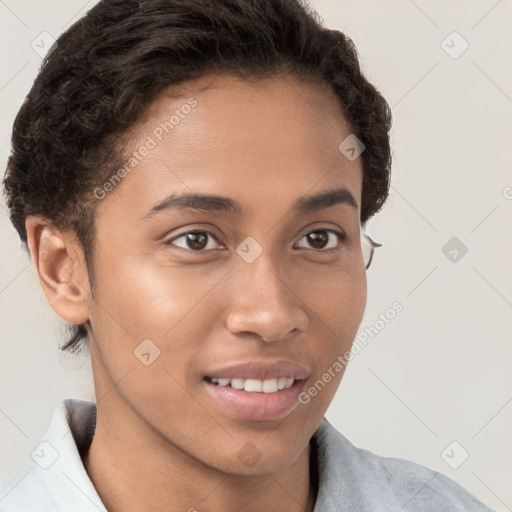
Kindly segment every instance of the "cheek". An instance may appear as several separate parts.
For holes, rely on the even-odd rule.
[[[366,303],[366,279],[362,279],[357,282],[352,280],[350,287],[347,282],[341,289],[332,288],[322,297],[322,302],[317,305],[326,336],[320,339],[313,336],[316,345],[310,347],[309,353],[315,355],[314,372],[306,384],[299,398],[300,410],[304,422],[318,425],[334,398],[347,366],[352,356],[350,351],[362,319]]]
[[[348,337],[349,344],[351,344],[356,335],[364,314],[366,306],[367,294],[367,287],[366,274],[358,280],[352,282],[350,286],[344,287],[340,292],[337,304],[338,308],[338,329],[344,333],[343,339]]]
[[[356,334],[362,319],[366,305],[367,295],[367,287],[366,272],[363,270],[348,276],[342,273],[337,274],[333,273],[330,279],[319,280],[315,289],[311,292],[309,305],[311,310],[321,322],[333,342],[329,345],[335,349],[340,349],[351,343]]]
[[[355,339],[365,311],[367,295],[366,272],[361,272],[349,279],[340,279],[336,281],[331,281],[330,285],[324,288],[321,295],[315,301],[311,310],[315,312],[316,320],[319,327],[315,332],[324,332],[325,336],[312,336],[313,341],[316,345],[310,347],[310,353],[316,355],[315,368],[315,379],[321,379],[325,385],[319,384],[322,392],[317,391],[318,397],[313,390],[316,405],[322,404],[321,408],[328,406],[344,373],[348,360],[347,356]]]
[[[198,355],[207,333],[211,330],[210,323],[214,315],[215,302],[208,292],[219,278],[213,275],[202,275],[198,278],[191,272],[163,267],[149,261],[132,264],[128,257],[118,264],[107,263],[101,266],[101,273],[97,273],[98,285],[95,290],[96,306],[91,322],[105,374],[110,382],[120,383],[116,387],[127,403],[131,403],[146,418],[166,418],[165,423],[179,410],[184,423],[186,417],[206,419],[200,405],[189,396],[197,391]]]
[[[194,385],[189,381],[195,372],[191,371],[198,361],[201,348],[212,329],[213,324],[218,317],[218,308],[223,306],[217,290],[221,286],[225,269],[173,268],[167,265],[158,264],[148,258],[139,258],[136,262],[125,256],[118,259],[119,263],[113,264],[114,258],[105,259],[99,267],[102,271],[97,273],[94,310],[90,316],[94,336],[98,340],[103,362],[111,380],[116,381],[130,371],[130,380],[138,383],[137,391],[144,395],[149,395],[152,389],[165,389],[170,393],[181,394],[178,382],[184,385]],[[171,374],[177,381],[169,378]]]
[[[122,336],[137,339],[153,338],[157,340],[164,340],[194,309],[200,300],[206,295],[214,280],[214,275],[196,276],[192,270],[175,269],[156,264],[148,258],[142,258],[132,261],[125,256],[120,263],[114,265],[110,263],[103,265],[101,274],[98,275],[97,300],[102,306],[98,312],[105,322]]]

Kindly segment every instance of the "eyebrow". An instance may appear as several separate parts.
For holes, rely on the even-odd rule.
[[[171,194],[153,206],[143,218],[144,219],[163,211],[173,209],[181,211],[220,211],[234,213],[242,213],[242,207],[239,203],[230,198],[222,196],[194,193],[187,193],[183,194]],[[339,188],[327,190],[314,195],[305,195],[298,198],[292,206],[292,210],[298,214],[304,214],[329,208],[341,204],[350,206],[355,209],[358,209],[358,204],[351,192],[345,188],[341,187]]]

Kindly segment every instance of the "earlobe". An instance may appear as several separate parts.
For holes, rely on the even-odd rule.
[[[43,290],[52,309],[65,321],[72,324],[83,324],[89,320],[88,307],[90,301],[90,286],[83,251],[70,232],[60,230],[51,225],[48,221],[38,216],[28,216],[26,222],[27,238],[32,261],[36,269]]]

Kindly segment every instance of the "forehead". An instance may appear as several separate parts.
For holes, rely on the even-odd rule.
[[[208,193],[231,197],[242,206],[242,214],[255,213],[264,204],[282,204],[285,208],[299,197],[341,186],[351,191],[360,210],[362,172],[361,159],[350,161],[340,151],[337,146],[352,133],[334,93],[324,82],[306,83],[290,76],[248,81],[229,75],[208,75],[164,92],[148,108],[141,123],[133,130],[122,180],[106,198],[111,207],[129,203],[131,215],[140,215],[172,193]]]

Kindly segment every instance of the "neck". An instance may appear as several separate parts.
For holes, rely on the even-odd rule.
[[[316,495],[316,485],[311,483],[310,468],[311,448],[309,444],[285,470],[279,473],[258,475],[240,475],[225,473],[204,464],[186,453],[156,432],[127,406],[112,407],[112,399],[98,407],[95,433],[89,449],[83,458],[84,465],[101,499],[109,512],[140,512],[148,510],[171,512],[222,512],[232,512],[247,509],[256,512],[272,509],[287,512],[313,512]]]

